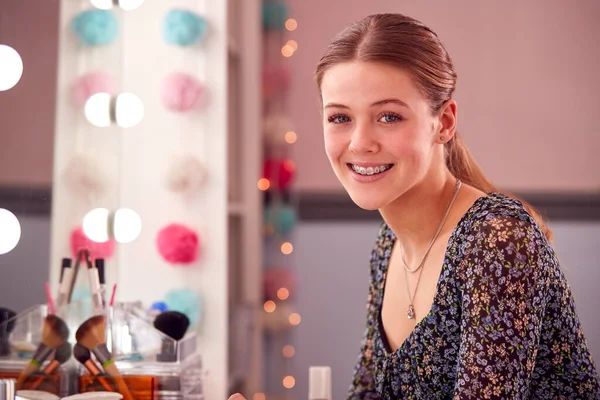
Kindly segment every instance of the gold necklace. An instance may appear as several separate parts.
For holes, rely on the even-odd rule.
[[[440,233],[445,223],[451,209],[456,199],[462,183],[459,179],[454,188],[452,197],[446,208],[444,215],[438,227],[436,232],[431,241],[420,263],[417,268],[413,270],[409,269],[404,258],[404,251],[402,248],[402,257],[401,257],[405,270],[405,279],[410,302],[409,301],[409,306],[407,311],[408,319],[415,319],[415,313],[413,303],[419,285],[422,272],[422,268],[433,245]],[[413,295],[411,297],[408,281],[408,276],[407,272],[414,273],[420,270]]]

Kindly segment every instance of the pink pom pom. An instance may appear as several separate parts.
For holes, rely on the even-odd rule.
[[[182,112],[190,110],[198,104],[205,94],[204,86],[190,75],[183,73],[173,73],[164,80],[161,90],[161,100],[164,106],[169,110]]]
[[[199,238],[195,231],[181,224],[173,223],[160,230],[157,237],[157,244],[158,250],[162,257],[168,262],[172,264],[189,264],[194,262],[197,258],[199,250]]]
[[[108,74],[101,72],[93,72],[82,76],[74,83],[71,94],[73,105],[78,108],[80,108],[84,106],[89,97],[96,93],[105,93],[114,94],[115,89],[113,80]]]
[[[277,293],[280,288],[284,288],[288,290],[290,300],[296,294],[296,280],[295,276],[291,270],[286,268],[270,268],[272,269],[267,269],[263,277],[263,284],[264,296],[266,300],[277,300]]]
[[[116,243],[114,239],[111,239],[106,242],[102,243],[95,242],[89,239],[84,233],[82,227],[78,227],[72,231],[70,241],[71,251],[73,258],[77,258],[79,251],[83,248],[89,249],[92,259],[100,258],[109,259],[114,253]]]

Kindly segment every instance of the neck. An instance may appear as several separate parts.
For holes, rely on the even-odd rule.
[[[434,179],[428,179],[414,187],[391,203],[380,210],[381,215],[396,237],[396,241],[401,247],[407,260],[413,260],[422,257],[423,253],[433,238],[444,216],[446,209],[452,198],[457,179],[449,173]],[[439,235],[443,236],[448,227],[447,221]]]

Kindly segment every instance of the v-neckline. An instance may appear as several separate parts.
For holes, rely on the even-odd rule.
[[[412,339],[425,320],[430,317],[437,302],[444,273],[450,263],[449,256],[450,248],[455,240],[455,237],[462,226],[469,221],[470,217],[480,205],[480,203],[490,198],[497,193],[493,192],[478,198],[463,215],[454,228],[447,242],[445,250],[443,262],[439,277],[437,282],[432,304],[427,314],[421,319],[417,323],[402,343],[396,350],[392,350],[386,333],[383,326],[382,315],[383,300],[386,288],[389,263],[396,240],[396,236],[386,222],[383,234],[390,236],[389,252],[384,252],[382,257],[379,261],[380,269],[385,260],[386,267],[382,271],[381,292],[379,299],[379,303],[377,306],[377,327],[378,335],[383,345],[384,352],[386,356],[395,355],[405,348]]]

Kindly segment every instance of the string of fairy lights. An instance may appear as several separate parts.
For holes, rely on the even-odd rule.
[[[265,393],[255,393],[252,400],[290,399],[290,390],[296,386],[296,379],[290,371],[291,362],[297,352],[291,340],[291,330],[301,322],[302,318],[294,307],[294,298],[297,292],[295,275],[291,256],[294,250],[292,235],[296,219],[296,200],[292,189],[297,164],[291,159],[292,145],[299,139],[288,116],[287,95],[291,80],[290,62],[298,48],[297,41],[289,37],[298,27],[298,20],[289,17],[287,4],[282,0],[263,0],[263,148],[264,160],[262,177],[257,181],[257,187],[264,193],[264,214],[263,225],[265,262],[263,280],[264,297],[263,312],[266,375]]]

